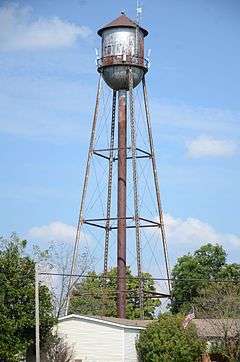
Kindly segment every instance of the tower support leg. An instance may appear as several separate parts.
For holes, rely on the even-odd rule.
[[[68,288],[66,299],[65,315],[67,315],[69,307],[72,290],[78,279],[74,280],[72,275],[76,272],[77,260],[77,256],[80,239],[80,235],[83,221],[83,216],[85,204],[89,178],[91,163],[93,155],[95,141],[96,133],[96,129],[98,117],[100,97],[101,93],[102,85],[102,76],[100,75],[98,83],[95,108],[94,113],[91,133],[90,142],[86,167],[85,171],[83,188],[82,193],[78,221],[72,258]]]
[[[110,140],[109,161],[108,180],[107,201],[106,226],[105,236],[104,257],[104,276],[106,276],[108,269],[108,260],[109,249],[110,227],[111,208],[112,198],[112,192],[113,170],[113,164],[114,160],[113,158],[114,154],[114,150],[115,126],[116,102],[116,92],[114,89],[113,93],[112,108],[112,112],[111,133]],[[107,282],[105,278],[104,283]]]
[[[117,250],[117,314],[119,318],[126,318],[126,183],[127,169],[126,165],[127,139],[127,91],[118,91],[118,108],[119,106],[118,115],[119,113],[118,120],[118,217]]]
[[[154,146],[152,132],[151,121],[148,101],[148,97],[145,78],[144,76],[142,83],[143,85],[144,105],[145,109],[147,126],[149,143],[152,163],[152,168],[154,177],[154,181],[157,200],[157,204],[159,217],[160,228],[164,255],[166,272],[167,276],[169,293],[171,296],[171,287],[170,270],[167,241],[165,230],[163,216],[163,211],[161,202],[160,191],[159,181],[158,177],[156,159],[154,150]]]
[[[136,234],[136,245],[137,263],[137,267],[139,282],[139,300],[140,318],[144,320],[144,288],[142,276],[142,261],[141,240],[140,229],[139,208],[139,204],[138,181],[137,164],[136,141],[137,143],[136,136],[136,127],[135,110],[133,88],[133,75],[131,67],[129,70],[129,87],[130,109],[130,117],[131,139],[132,163],[133,184],[134,202],[134,214]]]

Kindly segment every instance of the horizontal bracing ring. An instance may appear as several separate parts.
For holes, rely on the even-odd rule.
[[[99,224],[99,222],[115,221],[117,221],[121,219],[134,221],[135,220],[134,217],[130,217],[122,218],[115,217],[117,218],[113,218],[105,219],[107,218],[88,219],[82,220],[83,223],[88,225],[104,229],[115,230],[119,229],[118,228],[118,226],[107,226],[103,224]],[[138,226],[142,228],[161,227],[161,223],[150,220],[145,218],[139,217],[139,221],[144,221],[145,223],[146,224],[141,224]],[[126,228],[131,229],[133,229],[137,226],[133,225],[126,225]]]
[[[108,160],[110,160],[110,156],[107,154],[111,151],[119,151],[119,148],[115,147],[116,148],[111,148],[99,149],[93,150],[93,154],[94,154],[100,157],[104,158]],[[139,159],[144,158],[152,158],[152,154],[147,151],[144,150],[140,148],[136,148],[136,150],[143,154],[142,155],[138,155],[135,157]],[[117,161],[118,159],[118,157],[113,157],[113,161]],[[132,159],[132,156],[127,156],[126,159]],[[131,147],[126,147],[126,150],[131,150]],[[105,153],[106,151],[106,155]]]

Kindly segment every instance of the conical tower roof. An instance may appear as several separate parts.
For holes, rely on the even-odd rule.
[[[138,24],[129,18],[123,13],[121,13],[121,16],[120,16],[100,29],[98,31],[98,35],[102,36],[103,31],[110,28],[121,27],[133,28],[137,28]],[[145,36],[149,35],[148,34],[148,31],[145,29],[141,27],[139,27]]]

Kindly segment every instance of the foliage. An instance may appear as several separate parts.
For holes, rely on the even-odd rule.
[[[221,337],[212,344],[212,353],[220,353],[225,358],[231,361],[237,361],[240,357],[240,342],[239,325],[240,309],[239,305],[240,295],[240,265],[235,263],[231,264],[226,264],[226,253],[222,247],[218,245],[207,244],[195,251],[192,256],[189,254],[179,258],[173,270],[174,283],[173,281],[171,312],[176,313],[180,311],[184,312],[189,311],[193,305],[195,309],[196,318],[208,319],[213,331]]]
[[[107,274],[107,278],[102,278],[103,274],[97,274],[94,272],[89,273],[88,276],[78,283],[72,294],[69,311],[71,313],[76,313],[88,315],[103,315],[116,317],[117,315],[116,305],[117,269],[113,267]],[[127,269],[127,288],[128,292],[127,296],[126,317],[129,319],[135,319],[140,317],[139,296],[138,290],[139,288],[139,279],[133,276],[129,267]],[[145,318],[153,318],[154,309],[160,304],[160,299],[149,299],[144,301],[144,314]],[[149,273],[143,273],[144,283],[144,291],[149,292],[155,292],[155,288],[154,281]]]
[[[218,339],[211,341],[211,345],[209,347],[209,353],[214,360],[215,360],[214,356],[217,356],[216,360],[219,361],[234,362],[238,362],[240,359],[239,343],[240,342],[236,343],[236,338],[230,339],[225,338],[223,339]],[[238,341],[239,339],[239,334],[238,336]]]
[[[34,245],[33,248],[34,258],[38,261],[39,269],[42,270],[57,273],[60,275],[53,275],[55,276],[47,275],[41,276],[41,280],[48,285],[51,291],[53,304],[54,308],[54,312],[57,318],[64,315],[65,311],[67,295],[69,283],[69,276],[72,258],[72,247],[66,245],[66,243],[51,241],[49,245],[47,250],[43,250],[38,247],[40,246]],[[74,272],[79,275],[86,274],[89,268],[90,261],[89,254],[85,248],[81,253],[78,258],[78,262]]]
[[[41,352],[41,361],[44,362],[69,362],[73,361],[73,348],[68,345],[66,341],[62,338],[55,334],[46,342]]]
[[[239,282],[240,278],[240,264],[234,263],[230,264],[227,264],[223,265],[218,274],[218,278],[221,279],[231,279],[234,283],[234,281]]]
[[[236,264],[226,264],[226,253],[222,247],[218,245],[206,244],[195,251],[193,255],[189,254],[179,258],[173,270],[172,275],[174,279],[172,286],[172,300],[171,311],[174,313],[181,311],[185,312],[190,309],[194,298],[198,297],[201,290],[209,286],[208,280],[221,279],[227,278],[236,279],[240,279],[240,265]]]
[[[203,289],[199,292],[199,296],[193,300],[194,307],[198,318],[213,318],[217,319],[222,318],[222,319],[233,318],[240,318],[240,306],[239,302],[240,298],[240,288],[239,284],[222,282],[217,283],[213,283],[205,289]]]
[[[212,342],[211,352],[220,354],[230,361],[238,361],[240,358],[240,307],[239,303],[240,297],[240,287],[238,283],[234,282],[230,283],[223,282],[221,283],[213,284],[206,289],[201,290],[200,295],[194,300],[194,304],[197,315],[197,317],[207,319],[211,327],[215,334],[222,337]]]
[[[166,314],[161,316],[158,320],[149,324],[145,330],[141,331],[139,339],[136,345],[141,362],[148,362],[152,361],[157,362],[189,362],[198,361],[201,355],[205,350],[205,343],[198,338],[195,326],[191,324],[184,330],[182,326],[183,317],[180,315],[174,315]]]
[[[27,244],[26,240],[21,240],[14,235],[8,240],[1,238],[0,241],[0,330],[0,359],[11,362],[19,361],[20,355],[24,355],[28,346],[34,343],[35,333],[35,294],[34,281],[35,277],[34,272],[34,261],[29,257],[24,254]],[[51,294],[46,286],[40,285],[39,289],[40,301],[40,332],[43,337],[41,342],[44,343],[44,338],[47,338],[55,321],[52,308],[51,299]]]

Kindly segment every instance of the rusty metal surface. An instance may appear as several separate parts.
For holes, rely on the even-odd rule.
[[[112,195],[113,173],[114,151],[115,132],[115,128],[116,108],[116,91],[113,91],[112,108],[112,113],[111,132],[110,147],[108,157],[109,162],[108,173],[108,181],[107,202],[106,222],[105,227],[105,235],[104,256],[104,273],[106,276],[106,274],[108,270],[108,259],[109,249],[110,229],[111,209],[112,199]]]
[[[98,69],[100,69],[103,67],[115,65],[137,66],[142,67],[146,72],[148,69],[148,62],[146,58],[128,55],[110,55],[102,58],[98,59],[97,63],[98,65]]]
[[[102,75],[105,81],[108,85],[110,87],[115,90],[129,90],[128,73],[128,69],[129,67],[125,65],[114,65],[112,66],[103,67],[102,70]],[[133,77],[133,87],[136,87],[141,81],[144,75],[144,69],[140,67],[134,66],[132,67]]]
[[[136,147],[136,141],[137,143],[136,134],[136,127],[135,108],[133,90],[133,78],[132,68],[129,69],[129,88],[130,110],[130,118],[131,140],[132,164],[133,187],[134,201],[134,210],[135,232],[136,237],[137,269],[139,281],[139,299],[140,315],[143,320],[144,318],[144,312],[143,308],[144,302],[144,298],[143,291],[144,287],[142,277],[142,255],[141,238],[140,229],[141,225],[139,215],[139,201],[138,178],[137,162],[136,155],[137,157]]]
[[[123,54],[127,55],[138,56],[144,58],[144,37],[142,32],[137,29],[124,28],[118,27],[120,28],[109,29],[105,30],[102,37],[102,57],[110,55],[123,55]]]
[[[98,35],[100,35],[101,36],[104,31],[104,30],[118,27],[137,28],[138,26],[138,24],[129,18],[123,13],[121,13],[121,16],[120,16],[111,22],[107,24],[100,29],[98,31]],[[144,36],[146,36],[148,35],[148,31],[145,29],[141,27],[138,28],[143,32]]]
[[[129,81],[128,70],[131,66],[133,75],[133,88],[137,86],[142,80],[144,75],[148,70],[148,62],[144,57],[144,32],[137,26],[128,27],[121,25],[107,27],[102,32],[101,56],[97,61],[98,72],[101,73],[106,83],[114,90],[129,90]]]
[[[117,309],[117,313],[119,318],[126,318],[126,249],[126,185],[127,173],[126,164],[127,142],[127,95],[126,91],[119,91],[118,99],[119,105],[118,132],[118,207],[118,218],[117,241]]]

